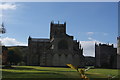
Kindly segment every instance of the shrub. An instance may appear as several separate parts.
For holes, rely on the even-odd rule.
[[[25,62],[21,62],[17,64],[20,66],[25,66],[26,65]]]

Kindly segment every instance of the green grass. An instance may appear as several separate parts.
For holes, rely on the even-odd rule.
[[[89,76],[87,77],[94,78],[107,78],[109,76],[107,75],[116,76],[117,79],[118,77],[118,70],[116,69],[91,69],[87,72],[85,73]]]
[[[38,67],[34,66],[36,67],[32,66],[13,66],[16,68],[12,69],[2,69],[2,75],[3,73],[2,77],[5,78],[77,78],[75,77],[79,78],[79,75],[76,71],[69,68],[62,68],[48,67]]]
[[[5,78],[80,78],[80,76],[78,72],[76,72],[76,70],[69,68],[63,68],[49,67],[45,67],[29,66],[14,66],[13,65],[14,69],[2,69],[2,77]],[[107,77],[109,74],[114,76],[118,75],[118,70],[116,69],[91,69],[85,73],[87,74],[86,75],[90,78],[107,78]]]

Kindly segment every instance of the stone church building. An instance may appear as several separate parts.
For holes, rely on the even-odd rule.
[[[84,67],[84,62],[83,49],[81,48],[81,44],[78,42],[80,41],[74,40],[74,37],[67,34],[66,31],[66,23],[62,24],[57,24],[53,22],[51,22],[50,25],[50,39],[44,38],[46,39],[42,38],[35,38],[29,37],[28,41],[28,45],[29,51],[27,59],[27,65],[45,66],[66,66],[66,64],[72,64],[76,66]]]
[[[113,43],[112,45],[108,44],[103,44],[99,43],[101,44],[95,44],[95,62],[96,62],[95,66],[98,68],[117,68],[117,48],[114,48]]]

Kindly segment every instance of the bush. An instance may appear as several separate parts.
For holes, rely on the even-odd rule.
[[[21,62],[17,64],[20,66],[25,66],[26,65],[25,62]]]
[[[14,68],[10,65],[2,65],[2,69],[11,69]]]

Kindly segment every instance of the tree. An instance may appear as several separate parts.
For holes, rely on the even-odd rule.
[[[12,66],[12,64],[16,65],[20,62],[21,62],[22,59],[21,52],[19,49],[20,48],[11,47],[13,48],[8,48],[8,61]]]
[[[0,29],[0,33],[4,34],[5,32],[6,34],[6,30],[4,26],[4,24],[3,22]]]

